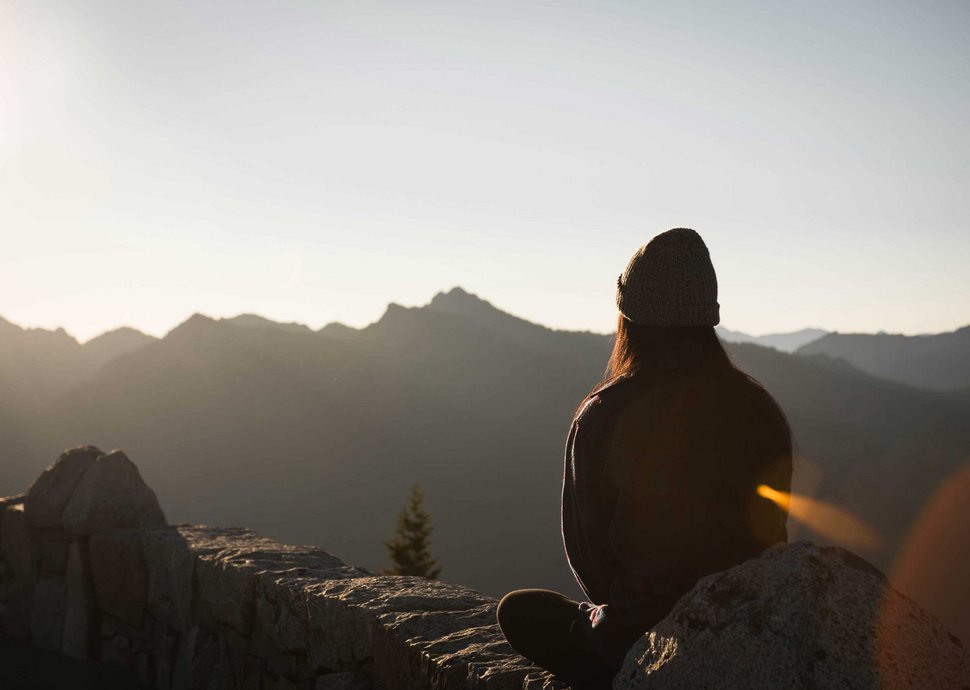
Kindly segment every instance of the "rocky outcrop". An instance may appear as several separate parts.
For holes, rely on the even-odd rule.
[[[106,455],[94,446],[81,446],[64,451],[55,463],[47,468],[24,495],[0,501],[0,580],[3,632],[17,638],[29,639],[34,647],[61,651],[78,658],[87,658],[92,640],[94,595],[89,542],[100,545],[98,538],[106,529],[158,527],[167,524],[153,491],[144,483],[135,465],[119,450]],[[112,553],[109,558],[97,560],[102,572],[112,572],[109,601],[120,598],[129,601],[128,590],[135,585],[138,571]]]
[[[246,529],[180,525],[168,526],[154,496],[126,456],[86,446],[66,451],[38,480],[26,495],[0,500],[0,617],[6,634],[82,659],[123,660],[158,688],[348,690],[434,688],[562,688],[507,646],[495,622],[496,600],[464,587],[415,577],[379,576],[345,563],[318,548],[281,544]]]
[[[99,456],[86,470],[75,488],[61,516],[62,527],[74,535],[89,535],[106,530],[124,528],[149,528],[166,525],[166,520],[154,493],[144,482],[134,464],[120,450]],[[31,497],[28,493],[28,508]]]
[[[153,494],[124,454],[83,447],[66,451],[25,495],[0,499],[0,621],[3,633],[81,659],[122,660],[158,689],[249,690],[405,690],[467,688],[498,690],[562,690],[564,686],[514,652],[495,623],[496,600],[465,587],[421,578],[374,575],[314,547],[281,544],[246,529],[166,524]],[[704,579],[631,649],[613,687],[617,690],[656,688],[923,688],[970,688],[970,661],[961,643],[908,599],[891,589],[880,571],[847,551],[802,542],[770,548],[763,556]]]
[[[955,688],[970,688],[970,659],[961,642],[913,602],[890,587],[884,575],[869,563],[846,550],[800,542],[774,546],[759,558],[705,578],[630,650],[613,686],[617,690],[638,690],[676,688]]]
[[[39,528],[62,528],[62,515],[77,486],[81,479],[102,453],[95,446],[80,446],[65,451],[56,462],[45,470],[32,485],[25,498],[25,513],[31,526]]]

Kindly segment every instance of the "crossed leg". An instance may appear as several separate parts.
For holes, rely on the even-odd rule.
[[[615,673],[589,644],[578,622],[578,602],[554,591],[542,589],[519,589],[506,594],[497,606],[497,620],[510,646],[521,655],[549,671],[576,690],[609,690]]]

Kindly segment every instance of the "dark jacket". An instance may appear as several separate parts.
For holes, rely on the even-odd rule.
[[[591,393],[574,418],[567,438],[562,499],[562,532],[568,563],[590,602],[581,604],[581,624],[595,649],[617,670],[633,641],[667,614],[675,602],[705,575],[725,569],[760,554],[768,544],[787,540],[785,511],[756,493],[760,483],[781,491],[791,491],[792,451],[786,423],[777,405],[759,384],[737,370],[703,363],[688,352],[675,355],[649,372],[619,378]]]

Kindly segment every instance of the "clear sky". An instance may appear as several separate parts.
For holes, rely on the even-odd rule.
[[[125,323],[159,336],[197,310],[218,317],[250,312],[318,327],[335,319],[358,327],[379,318],[387,303],[424,304],[437,292],[459,285],[516,314],[554,327],[611,331],[615,320],[614,281],[638,246],[670,226],[692,226],[706,239],[718,272],[723,325],[755,334],[816,326],[844,331],[936,332],[970,324],[970,3],[965,0],[905,2],[630,2],[210,1],[0,0],[0,316],[24,326],[63,327],[81,340]]]

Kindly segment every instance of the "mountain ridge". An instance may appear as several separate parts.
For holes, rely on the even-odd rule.
[[[579,595],[563,557],[558,524],[564,437],[576,405],[602,375],[611,347],[611,335],[549,329],[471,300],[478,297],[459,293],[430,305],[407,307],[392,303],[381,318],[361,329],[248,327],[196,313],[161,338],[115,359],[72,388],[48,395],[41,404],[25,401],[31,390],[0,389],[0,440],[10,459],[0,466],[0,493],[26,484],[63,448],[81,443],[129,449],[177,521],[246,524],[289,542],[323,544],[368,567],[378,568],[400,503],[413,482],[422,483],[435,524],[432,550],[445,567],[445,577],[497,594],[525,582]],[[915,519],[970,450],[970,399],[889,381],[827,356],[790,354],[756,344],[727,344],[733,360],[769,388],[790,419],[798,448],[795,490],[847,509],[882,534],[892,550],[864,554],[886,569]],[[791,523],[793,539],[807,532]]]
[[[831,333],[801,347],[796,352],[800,355],[820,355],[841,359],[858,368],[883,378],[934,390],[952,391],[970,386],[970,325],[949,332],[911,336],[883,333],[871,334],[847,333]]]

